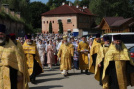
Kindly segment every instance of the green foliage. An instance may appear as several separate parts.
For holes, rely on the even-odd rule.
[[[52,33],[52,24],[50,20],[49,27],[49,33]]]
[[[91,0],[82,0],[79,5],[82,7],[85,6],[89,7],[89,4]]]
[[[9,8],[15,11],[16,12],[21,12],[21,16],[23,17],[26,22],[28,22],[30,19],[29,6],[29,1],[31,0],[2,0],[2,4],[9,4]]]
[[[0,18],[5,20],[9,20],[13,22],[25,23],[24,22],[24,20],[22,18],[20,19],[15,16],[10,15],[12,14],[7,14],[3,11],[1,11],[0,14]]]
[[[61,21],[59,23],[59,33],[63,34],[63,25]]]
[[[30,11],[31,23],[34,29],[39,28],[41,28],[41,14],[47,11],[48,11],[48,7],[44,4],[40,2],[34,2],[30,3],[30,4],[29,8],[30,6]]]
[[[66,2],[66,0],[50,0],[47,2],[47,6],[51,9],[50,10],[55,8],[61,6],[63,2]],[[52,5],[53,8],[51,8]]]
[[[24,28],[26,33],[34,33],[34,32],[33,28],[31,24],[24,24]]]
[[[54,2],[50,8],[50,10],[52,10],[56,8],[56,4],[55,6]]]
[[[75,7],[77,5],[80,5],[80,1],[79,0],[75,0],[74,3]]]
[[[97,17],[96,21],[98,25],[102,19],[102,18],[108,16],[106,17],[111,17],[120,16],[126,18],[133,17],[134,15],[134,11],[132,7],[132,4],[130,4],[130,0],[91,0],[90,5],[89,3],[89,8],[91,11],[93,13],[97,15]]]

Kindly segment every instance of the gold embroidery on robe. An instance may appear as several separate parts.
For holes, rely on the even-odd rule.
[[[81,70],[84,70],[89,69],[89,65],[87,64],[89,64],[88,57],[88,52],[90,52],[90,48],[88,43],[83,43],[83,41],[81,41],[78,46],[79,58],[79,66]],[[82,50],[86,50],[89,51],[85,53],[81,52]]]
[[[98,66],[103,60],[105,56],[106,52],[107,52],[109,47],[105,47],[103,44],[103,48],[101,45],[97,55],[96,61],[95,74],[95,79],[99,81],[100,81],[100,68]]]
[[[93,44],[90,51],[90,57],[89,70],[90,72],[95,73],[95,66],[91,64],[93,64],[93,60],[92,55],[98,53],[99,49],[100,49],[101,43],[99,43],[95,40],[97,39],[94,39]]]
[[[36,45],[34,42],[32,45],[29,45],[25,42],[23,45],[23,49],[26,56],[28,68],[29,77],[33,72],[34,62],[34,58],[40,66],[42,69],[42,73],[43,71],[43,69],[40,61],[38,52],[36,46]],[[34,57],[33,55],[35,55],[35,59]]]
[[[68,44],[67,47],[65,44],[61,44],[63,45],[61,46],[57,55],[60,59],[61,57],[60,64],[60,70],[71,70],[72,61],[71,57],[72,57],[74,53],[74,49],[72,44]]]
[[[110,62],[111,61],[115,61],[115,65],[117,77],[118,82],[119,86],[120,89],[128,89],[126,88],[127,86],[127,82],[126,69],[125,71],[126,67],[126,61],[130,61],[131,59],[128,51],[124,44],[122,42],[122,47],[124,48],[122,52],[117,51],[113,43],[112,42],[105,56],[104,62],[104,66],[102,79],[103,83],[105,83],[108,81],[105,81],[107,77],[105,73],[106,73],[106,70]],[[107,86],[104,86],[102,87],[107,89]]]
[[[25,78],[25,70],[23,66],[24,66],[24,63],[22,58],[13,42],[10,40],[8,41],[10,42],[5,42],[7,43],[3,46],[0,46],[0,54],[2,54],[0,65],[0,89],[11,89],[10,76],[10,71],[9,66],[17,70],[24,76],[21,77]],[[25,82],[23,79],[23,86],[22,84],[21,89],[26,89],[25,86]]]

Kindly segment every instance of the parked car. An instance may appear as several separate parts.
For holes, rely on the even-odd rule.
[[[131,57],[133,60],[134,62],[134,46],[128,49],[130,53]]]
[[[119,34],[121,35],[121,38],[123,42],[126,46],[128,49],[134,46],[134,32],[131,32],[127,33],[113,33],[103,34],[106,35],[110,35],[108,36],[112,39],[110,40],[113,41],[113,36]]]

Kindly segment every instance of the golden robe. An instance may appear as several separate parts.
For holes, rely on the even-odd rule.
[[[25,74],[26,76],[24,80],[25,80],[25,85],[26,89],[29,89],[28,82],[30,82],[30,80],[28,72],[28,67],[26,61],[26,59],[23,48],[19,40],[17,40],[17,46],[18,52],[20,52],[21,57],[22,56],[25,66],[24,64]],[[18,89],[21,89],[21,87],[20,85]]]
[[[36,44],[34,43],[31,45],[29,45],[25,42],[23,45],[23,49],[26,56],[28,68],[28,71],[30,77],[33,72],[34,62],[34,58],[35,60],[39,65],[42,69],[42,73],[43,71],[43,70],[40,60],[38,52],[36,46]],[[35,54],[35,58],[34,56]]]
[[[98,67],[99,63],[100,65],[103,60],[105,56],[106,52],[107,52],[109,47],[105,47],[103,44],[103,48],[101,45],[99,51],[97,55],[96,63],[95,72],[95,79],[99,81],[100,81],[100,68]],[[101,65],[101,67],[102,67],[102,66]]]
[[[89,51],[90,53],[90,48],[88,43],[86,41],[85,43],[82,41],[81,41],[78,46],[79,58],[79,66],[81,70],[86,70],[90,67],[87,66],[89,66],[88,63],[89,65],[88,56]],[[87,50],[87,52],[80,52],[84,50]]]
[[[60,59],[61,57],[60,64],[60,70],[71,70],[72,60],[73,55],[74,53],[74,49],[72,44],[67,44],[69,45],[62,44],[62,45],[59,50],[57,55]]]
[[[122,52],[117,51],[114,44],[112,42],[105,56],[104,63],[103,75],[102,78],[103,84],[107,84],[108,83],[106,73],[106,69],[108,68],[109,64],[111,61],[115,61],[115,66],[117,78],[119,87],[119,89],[127,89],[127,85],[130,83],[128,83],[129,81],[127,79],[126,63],[128,60],[128,62],[130,61],[131,63],[131,58],[129,53],[127,49],[123,43],[122,44],[123,48],[124,48]],[[131,76],[131,78],[133,81],[131,81],[132,86],[134,84],[134,77]],[[102,87],[105,89],[108,89],[107,86],[108,85]]]
[[[98,53],[99,50],[102,43],[99,43],[95,40],[97,39],[94,39],[90,52],[90,57],[89,70],[90,72],[95,73],[95,66],[93,64],[93,56],[92,58],[93,55]]]
[[[4,46],[0,46],[0,89],[11,89],[10,74],[9,75],[10,71],[10,67],[11,67],[17,70],[18,72],[19,73],[16,75],[21,76],[23,77],[23,79],[22,83],[21,88],[16,88],[19,89],[26,89],[25,84],[25,76],[26,78],[25,74],[24,63],[22,58],[16,47],[16,46],[10,39],[8,43],[7,41],[6,43]],[[21,85],[18,83],[17,86],[18,87]]]

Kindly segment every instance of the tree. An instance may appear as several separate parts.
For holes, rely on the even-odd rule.
[[[56,4],[55,6],[54,2],[50,8],[50,10],[52,10],[56,8]]]
[[[134,14],[133,9],[129,3],[130,3],[130,0],[91,0],[90,5],[89,3],[89,8],[91,11],[92,12],[97,15],[97,17],[96,21],[98,25],[102,19],[102,18],[107,16],[108,17],[113,17],[118,16],[126,18],[133,17]]]
[[[52,33],[52,24],[50,20],[49,27],[49,33]]]
[[[44,4],[40,2],[34,2],[30,3],[30,11],[31,15],[30,13],[31,17],[31,23],[34,29],[39,28],[41,28],[41,14],[48,11],[49,10],[47,6]]]
[[[59,23],[59,33],[63,34],[63,25],[61,21]]]
[[[66,0],[50,0],[47,2],[47,6],[51,9],[54,9],[52,8],[51,7],[51,6],[56,7],[54,8],[61,6],[64,1],[66,4]]]
[[[93,13],[97,15],[96,23],[99,24],[103,17],[107,16],[106,13],[106,12],[108,9],[109,3],[107,1],[103,2],[101,1],[103,0],[91,0],[90,5],[89,3],[89,8],[91,11]],[[105,6],[105,7],[104,8],[104,6]]]
[[[2,0],[2,4],[9,4],[9,8],[15,11],[16,12],[21,12],[21,18],[22,16],[26,23],[29,22],[30,18],[29,8],[29,4],[30,0]]]
[[[75,0],[74,3],[75,7],[77,5],[80,5],[80,1],[79,0]]]
[[[89,7],[89,4],[91,0],[83,0],[79,3],[81,7],[85,6]]]

